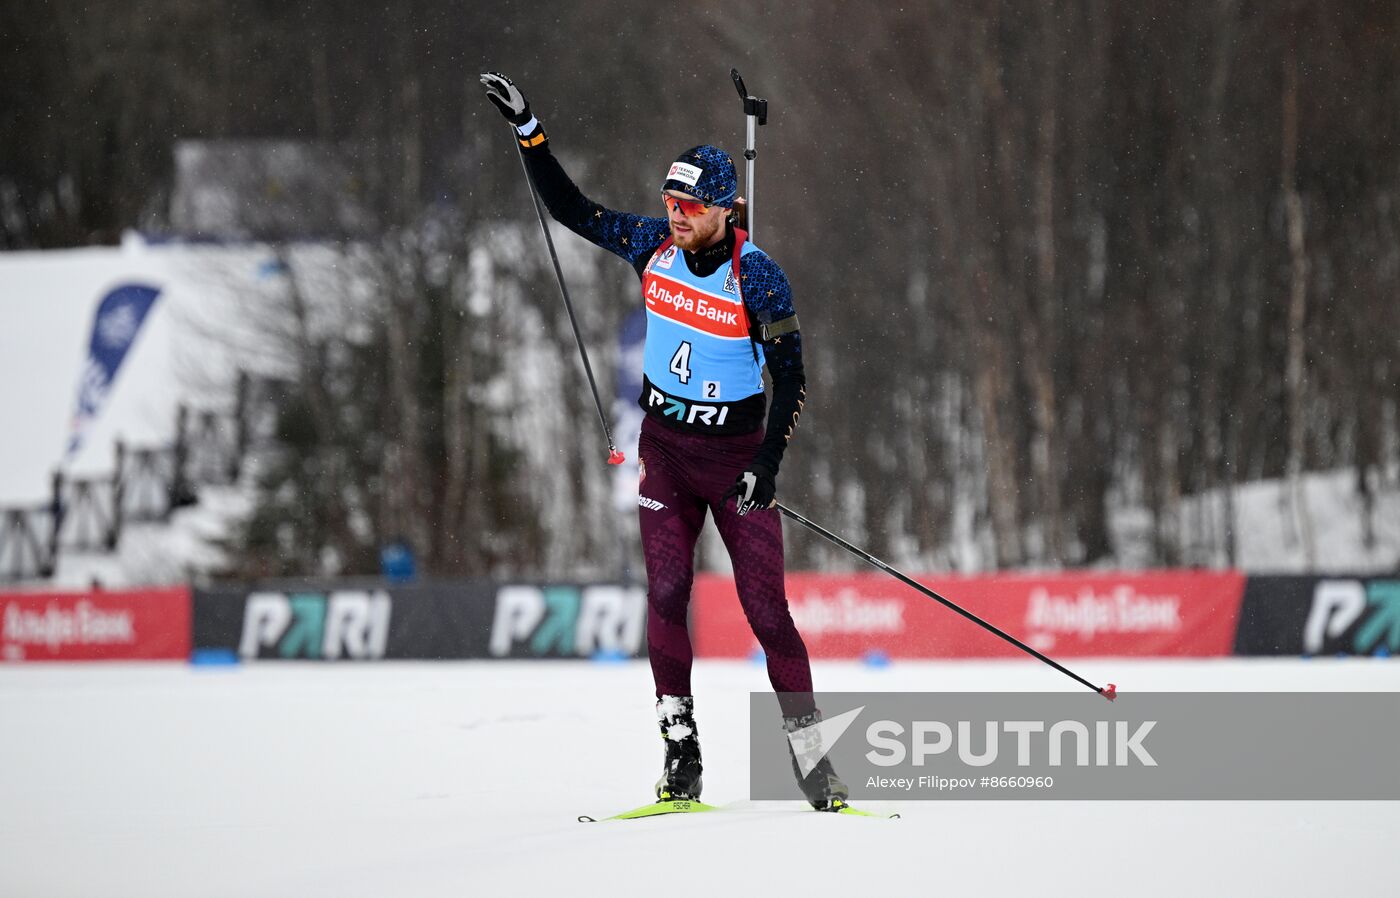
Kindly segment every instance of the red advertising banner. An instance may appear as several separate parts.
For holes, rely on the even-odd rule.
[[[0,593],[0,661],[160,660],[189,658],[191,642],[191,596],[188,587],[83,593]]]
[[[1115,656],[1225,656],[1232,652],[1246,577],[1238,572],[1168,572],[1126,575],[1082,574],[915,578],[929,588],[1036,649],[1056,657]],[[1019,657],[1021,650],[890,577],[874,573],[842,575],[791,573],[786,579],[790,609],[812,658],[859,658],[873,651],[904,658]],[[695,581],[692,631],[697,657],[747,657],[758,647],[743,614],[731,577],[699,574]]]

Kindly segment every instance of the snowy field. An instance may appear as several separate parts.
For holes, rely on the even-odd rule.
[[[0,666],[0,894],[8,898],[158,896],[376,896],[784,894],[1291,895],[1394,894],[1393,853],[1400,836],[1400,802],[912,802],[886,806],[904,818],[883,820],[802,813],[799,805],[747,803],[747,690],[766,688],[762,667],[740,662],[699,663],[694,684],[706,762],[706,798],[733,812],[603,824],[577,824],[578,813],[602,816],[648,801],[660,761],[645,663],[471,662],[339,666],[267,663],[224,668],[175,665]],[[1102,661],[1075,665],[1089,680],[1117,682],[1125,699],[1134,691],[1201,690],[1280,691],[1400,690],[1400,662],[1367,659],[1303,660]],[[1065,688],[1060,676],[1032,662],[898,663],[884,670],[831,662],[816,665],[817,688],[832,690],[1048,690]]]

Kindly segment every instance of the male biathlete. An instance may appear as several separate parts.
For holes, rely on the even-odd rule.
[[[628,261],[640,277],[647,318],[641,405],[646,413],[639,441],[639,515],[648,582],[648,647],[657,695],[656,710],[666,750],[663,776],[655,786],[658,801],[700,798],[702,765],[690,678],[693,657],[687,626],[695,546],[708,509],[731,557],[740,603],[766,656],[769,679],[780,700],[790,747],[800,754],[818,731],[808,654],[789,612],[785,591],[781,519],[774,506],[776,476],[804,403],[805,387],[800,335],[786,274],[736,226],[737,174],[730,156],[712,145],[685,150],[669,167],[660,189],[666,217],[643,216],[606,209],[583,195],[552,155],[544,129],[515,84],[502,74],[481,74],[488,98],[514,127],[531,178],[553,218],[577,234]],[[792,762],[806,799],[818,810],[841,809],[849,793],[825,757],[803,778],[795,756]],[[766,426],[762,368],[766,364],[774,385]]]

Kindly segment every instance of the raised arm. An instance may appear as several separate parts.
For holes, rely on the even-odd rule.
[[[512,125],[529,173],[543,201],[554,219],[588,241],[621,257],[640,270],[668,232],[667,219],[643,216],[611,210],[587,198],[572,181],[551,152],[548,137],[523,95],[510,79],[498,73],[484,73],[480,77],[488,98]]]

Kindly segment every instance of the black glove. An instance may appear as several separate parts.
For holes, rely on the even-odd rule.
[[[737,513],[742,516],[753,510],[770,508],[774,505],[776,493],[776,473],[764,465],[754,462],[738,476],[734,486],[724,495],[726,499],[731,496],[737,497]]]
[[[507,76],[493,72],[480,74],[479,80],[485,87],[488,99],[497,107],[505,118],[517,127],[525,125],[532,117],[529,105],[519,90]]]

